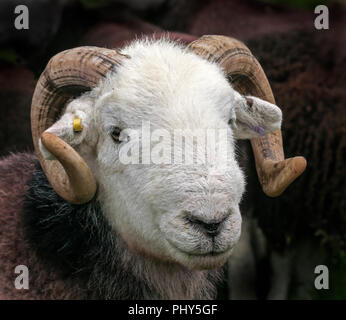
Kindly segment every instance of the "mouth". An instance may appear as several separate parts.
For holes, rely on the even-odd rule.
[[[216,257],[214,258],[220,257],[228,253],[232,248],[232,246],[230,246],[225,249],[221,251],[215,251],[215,249],[213,249],[207,252],[201,253],[191,252],[178,247],[171,241],[168,239],[166,239],[169,244],[177,251],[178,251],[183,254],[189,256],[187,257],[203,258],[208,257],[206,258],[211,258]]]

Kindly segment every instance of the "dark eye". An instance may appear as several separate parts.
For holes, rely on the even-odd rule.
[[[113,139],[116,143],[120,143],[120,134],[122,130],[118,127],[116,127],[112,130],[111,135]]]
[[[229,119],[228,124],[229,126],[233,126],[235,122],[235,120],[236,119],[233,118]]]

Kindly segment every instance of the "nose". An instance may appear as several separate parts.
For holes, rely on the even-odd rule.
[[[208,222],[205,221],[200,218],[194,217],[188,214],[187,219],[192,226],[207,234],[209,236],[213,237],[217,236],[222,228],[221,227],[223,223],[226,219],[228,215],[218,220],[215,220]]]

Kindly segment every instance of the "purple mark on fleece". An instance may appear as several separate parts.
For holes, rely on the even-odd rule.
[[[249,128],[253,131],[257,133],[262,136],[264,135],[264,128],[260,126],[255,125],[251,125],[246,123],[239,120],[237,120],[237,122],[243,125],[248,127]]]
[[[256,126],[248,125],[250,129],[254,131],[262,136],[264,135],[264,128],[260,126]]]

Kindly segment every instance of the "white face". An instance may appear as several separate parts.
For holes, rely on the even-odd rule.
[[[91,168],[98,183],[98,196],[106,216],[111,224],[133,251],[161,260],[178,263],[193,269],[215,268],[224,264],[240,236],[241,222],[239,206],[245,185],[244,176],[235,158],[234,137],[251,138],[257,135],[248,129],[258,125],[266,132],[280,127],[281,113],[277,107],[256,98],[251,110],[246,110],[246,100],[233,90],[218,67],[166,42],[153,43],[136,43],[123,51],[132,57],[91,94],[76,100],[69,105],[63,117],[50,130],[74,146]],[[226,149],[226,160],[218,157],[206,162],[206,148],[196,140],[185,141],[184,147],[167,140],[159,140],[166,150],[164,163],[145,163],[141,152],[138,164],[124,163],[121,158],[121,150],[138,139],[141,144],[151,141],[150,156],[155,148],[151,134],[166,132],[173,138],[176,129],[191,129],[203,134],[214,129],[216,148],[222,146]],[[66,125],[76,115],[83,119],[84,131],[76,137]],[[177,162],[173,160],[177,151],[185,158],[189,152],[193,155],[193,163]],[[150,123],[149,135],[142,132],[143,124]],[[227,142],[218,135],[221,131],[227,135]],[[231,119],[234,126],[228,125]],[[113,138],[120,133],[119,139]]]
[[[133,106],[125,104],[127,97],[122,97],[121,87],[117,91],[116,96],[119,102],[112,100],[100,107],[101,132],[97,147],[97,163],[100,185],[100,198],[108,218],[132,249],[170,261],[175,261],[193,268],[211,268],[225,262],[232,248],[240,236],[241,218],[239,210],[239,203],[244,190],[244,177],[235,159],[233,133],[226,120],[231,116],[229,96],[233,95],[226,80],[223,93],[218,82],[218,88],[213,87],[211,81],[205,81],[203,87],[201,82],[198,91],[188,85],[179,92],[179,96],[170,98],[163,102],[155,101],[155,106],[147,107],[153,99],[149,96],[145,102],[141,93],[141,101],[130,101]],[[127,133],[129,128],[138,131],[139,141],[149,140],[150,133],[154,134],[155,130],[164,130],[173,137],[173,130],[191,128],[205,132],[209,129],[214,130],[218,139],[218,129],[223,130],[227,133],[227,161],[221,169],[219,159],[205,163],[205,146],[196,140],[191,143],[186,143],[184,148],[170,148],[171,142],[164,145],[168,149],[170,162],[158,164],[151,162],[144,165],[143,155],[139,160],[139,164],[124,164],[119,157],[120,151],[135,138]],[[185,156],[190,150],[194,150],[194,164],[184,162],[176,163],[171,160],[178,150]],[[115,141],[110,134],[115,127],[123,130],[120,136],[123,141]],[[210,100],[210,96],[216,88],[222,98],[216,103]],[[143,124],[150,123],[149,137],[142,134]],[[153,156],[155,143],[151,142],[150,156]],[[132,110],[141,103],[140,113]],[[216,144],[225,143],[216,139]],[[134,96],[139,96],[136,92],[132,92]]]

